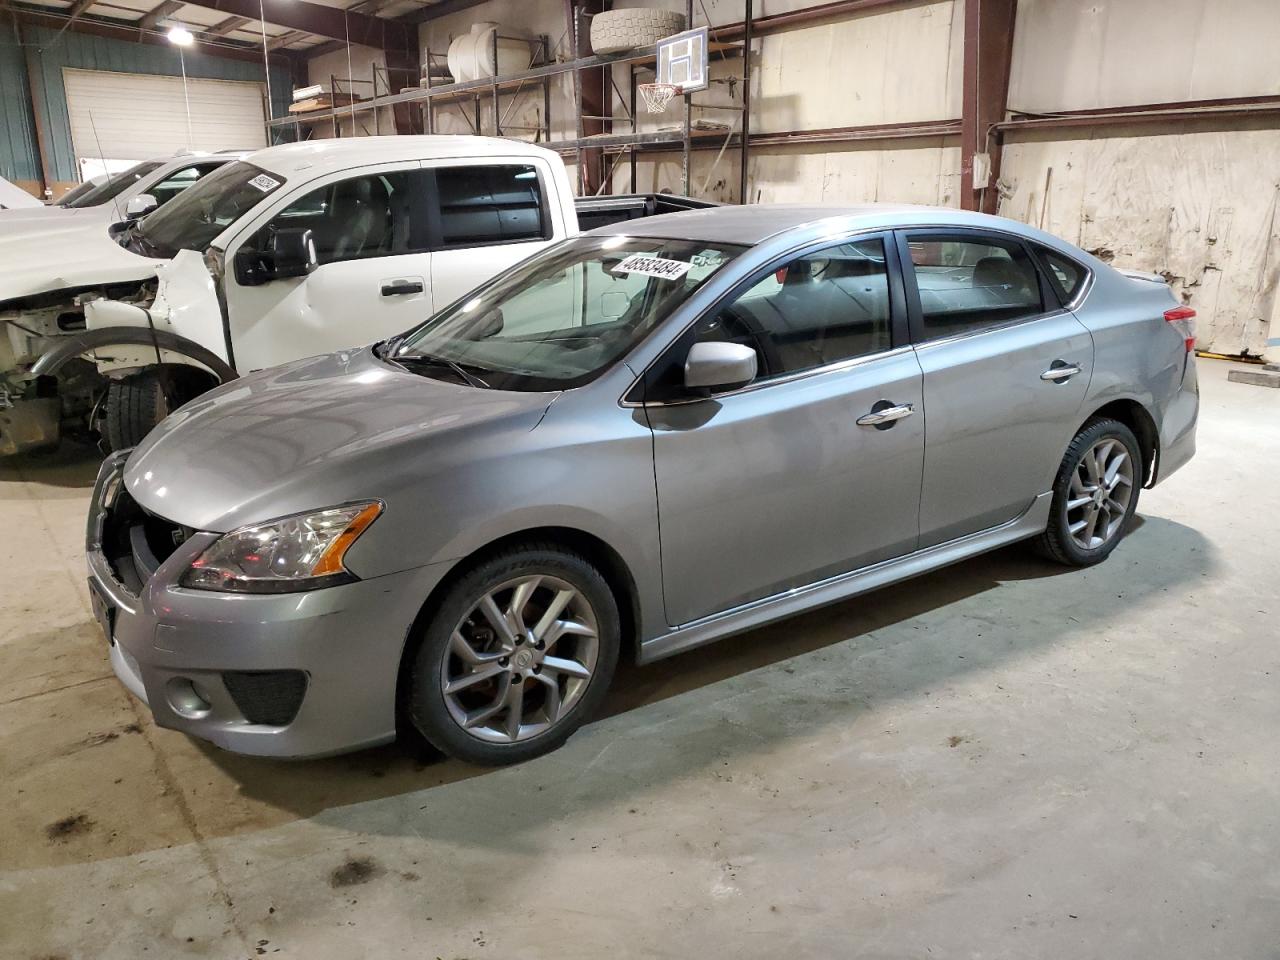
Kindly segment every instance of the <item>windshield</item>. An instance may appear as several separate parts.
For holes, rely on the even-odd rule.
[[[184,249],[202,252],[226,228],[282,186],[285,179],[244,161],[236,161],[225,165],[205,176],[154,213],[146,217],[136,232],[151,255],[169,257]]]
[[[161,166],[161,161],[152,161],[138,164],[125,171],[112,176],[104,182],[84,192],[69,201],[65,196],[60,205],[71,208],[81,208],[97,206],[110,201],[135,184],[142,178]]]
[[[557,390],[588,382],[622,356],[683,303],[720,268],[746,248],[740,246],[681,240],[583,236],[565,242],[523,263],[470,298],[459,301],[407,335],[391,357],[413,369],[414,361],[447,369],[461,367],[483,386],[512,390]]]

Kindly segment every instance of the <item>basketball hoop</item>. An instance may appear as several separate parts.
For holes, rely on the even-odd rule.
[[[646,112],[650,114],[658,114],[664,111],[672,99],[681,92],[681,87],[675,83],[638,83],[637,88],[644,100]]]

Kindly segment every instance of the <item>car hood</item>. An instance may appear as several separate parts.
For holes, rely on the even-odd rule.
[[[187,404],[160,424],[127,459],[125,488],[146,510],[195,529],[224,532],[244,525],[355,500],[388,498],[462,458],[509,450],[513,435],[528,434],[540,420],[556,394],[499,391],[456,384],[414,374],[377,358],[371,347],[297,361],[232,381]]]
[[[65,221],[54,217],[49,223],[31,221],[21,224],[0,221],[0,301],[63,289],[95,284],[147,279],[155,274],[156,265],[166,261],[139,256],[120,246],[109,236],[107,224],[101,222]]]

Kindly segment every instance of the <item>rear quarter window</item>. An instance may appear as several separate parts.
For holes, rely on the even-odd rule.
[[[1081,289],[1088,274],[1084,267],[1067,257],[1049,249],[1036,245],[1035,250],[1045,267],[1052,287],[1064,304],[1070,302]]]

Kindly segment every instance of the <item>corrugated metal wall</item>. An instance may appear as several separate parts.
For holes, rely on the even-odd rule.
[[[0,176],[13,181],[39,181],[40,173],[26,81],[25,64],[16,29],[12,22],[7,22],[0,29],[0,105],[0,171]]]
[[[67,30],[61,34],[43,27],[26,27],[25,39],[39,51],[39,80],[49,116],[42,120],[51,176],[57,181],[75,181],[78,177],[72,145],[62,71],[65,67],[172,76],[181,76],[178,49],[170,46],[134,43]],[[27,171],[17,179],[39,179],[39,167],[30,117],[30,100],[26,93],[24,52],[11,25],[5,28],[4,42],[0,47],[0,93],[3,97],[4,119],[0,128],[6,135],[6,143],[0,143],[0,165],[12,163],[14,171]],[[262,80],[262,66],[251,62],[201,54],[196,47],[186,54],[186,73],[192,78],[256,81]],[[287,110],[292,82],[286,67],[272,66],[273,115],[283,115]],[[16,139],[11,132],[15,127],[20,131],[26,127],[26,141]],[[10,87],[11,81],[22,86]]]

